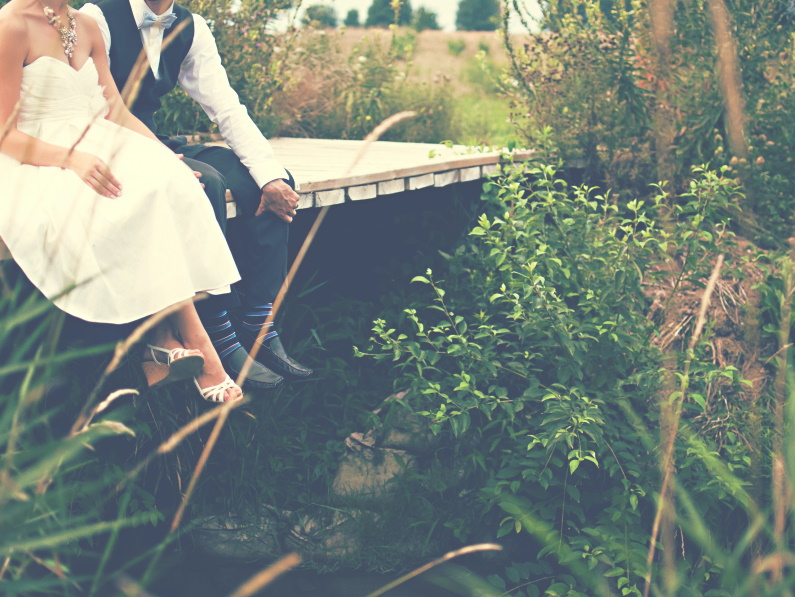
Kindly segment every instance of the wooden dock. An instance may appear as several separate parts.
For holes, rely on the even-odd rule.
[[[497,151],[484,151],[464,146],[376,141],[368,145],[361,141],[290,138],[275,138],[270,140],[278,159],[293,175],[298,183],[298,191],[301,197],[299,209],[329,206],[355,201],[365,200],[432,187],[443,187],[457,183],[483,179],[497,170],[502,154]],[[522,150],[512,153],[512,159],[518,161],[531,158],[533,151]],[[232,218],[235,214],[235,208],[231,205],[228,212]]]
[[[298,183],[298,191],[301,197],[299,209],[322,207],[415,191],[431,187],[441,187],[483,179],[496,170],[501,159],[501,151],[485,151],[461,146],[377,141],[367,145],[362,141],[332,140],[295,138],[276,138],[270,140],[278,159],[293,175]],[[512,154],[512,159],[518,161],[529,158],[533,151],[519,151]],[[236,211],[234,203],[228,193],[228,217],[235,217]],[[0,259],[8,258],[7,249],[0,238]]]

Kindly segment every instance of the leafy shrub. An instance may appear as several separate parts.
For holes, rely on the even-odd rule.
[[[379,36],[367,36],[346,58],[341,51],[336,37],[324,34],[302,35],[291,59],[295,76],[289,85],[274,97],[274,112],[283,118],[276,130],[280,135],[348,139],[361,139],[386,117],[403,110],[415,110],[419,116],[402,123],[387,132],[384,139],[421,142],[438,142],[452,137],[456,126],[449,82],[443,77],[432,83],[418,83],[411,80],[403,61],[413,54],[415,36],[413,32],[394,30],[387,44]]]
[[[276,124],[270,109],[274,94],[283,88],[290,79],[286,66],[293,42],[294,31],[289,31],[285,34],[275,35],[273,31],[273,22],[280,10],[291,7],[290,0],[247,0],[241,3],[231,1],[217,2],[206,0],[189,0],[183,3],[188,9],[205,17],[210,24],[231,84],[248,110],[254,121],[266,135],[272,135]],[[216,132],[215,126],[207,118],[200,106],[189,98],[181,89],[177,88],[164,101],[163,106],[157,115],[158,133],[169,135],[203,132]]]
[[[651,4],[645,0],[628,5],[590,1],[577,5],[553,2],[545,7],[545,28],[521,48],[513,48],[511,38],[506,39],[514,59],[515,99],[526,115],[517,121],[532,147],[539,141],[545,127],[550,127],[558,154],[568,163],[579,161],[586,170],[587,180],[610,187],[629,199],[642,193],[648,181],[661,178],[656,165],[655,113],[660,88],[670,97],[673,138],[673,194],[686,187],[692,166],[710,161],[715,167],[730,165],[743,182],[748,199],[747,207],[763,217],[761,227],[788,235],[793,223],[785,195],[794,170],[785,165],[791,142],[788,126],[780,126],[779,119],[791,120],[792,102],[790,36],[793,26],[792,19],[782,17],[782,4],[773,2],[762,5],[749,0],[730,3],[732,32],[736,42],[747,111],[747,133],[751,141],[750,156],[744,161],[728,152],[728,134],[711,23],[706,5],[676,2],[668,77],[655,64],[648,18]]]
[[[523,578],[549,578],[547,591],[612,592],[639,594],[645,574],[657,465],[657,438],[649,432],[658,418],[649,398],[663,391],[660,353],[650,341],[656,325],[649,317],[645,287],[664,274],[669,252],[685,260],[682,276],[700,280],[711,270],[710,258],[732,238],[723,216],[738,190],[729,178],[703,169],[696,171],[675,225],[667,232],[653,218],[666,197],[660,191],[650,200],[631,200],[622,211],[611,198],[587,187],[568,188],[552,167],[532,164],[511,169],[486,185],[487,208],[465,244],[449,257],[449,267],[439,278],[430,272],[413,279],[430,290],[423,306],[408,308],[398,324],[375,320],[369,355],[379,361],[391,362],[397,387],[410,388],[413,407],[430,419],[435,431],[457,437],[456,448],[468,496],[445,524],[461,540],[480,535],[485,520],[498,538],[527,532],[535,541],[520,550],[540,549],[538,560],[515,564],[505,574],[518,595],[537,595],[544,588],[520,589]],[[676,448],[682,490],[699,490],[699,510],[707,519],[717,520],[728,496],[721,482],[705,486],[708,474],[704,459],[692,456],[693,444],[710,451],[713,438],[706,434]],[[706,406],[701,400],[709,384],[724,378],[723,396],[738,395],[742,379],[734,368],[715,365],[707,351],[700,349],[691,357],[686,420],[696,419]],[[736,433],[723,444],[739,478],[749,475],[746,446]],[[694,573],[701,566],[698,556],[687,564]],[[506,588],[504,580],[495,577],[494,583]],[[584,573],[575,580],[568,570]]]
[[[302,22],[306,25],[316,27],[336,28],[338,21],[336,13],[333,7],[320,4],[307,6]]]
[[[447,44],[449,53],[454,56],[458,56],[462,54],[466,48],[466,44],[465,40],[458,38],[448,40]]]
[[[468,60],[463,71],[463,79],[485,94],[501,95],[505,95],[504,84],[504,69],[492,58],[486,53],[480,51]]]

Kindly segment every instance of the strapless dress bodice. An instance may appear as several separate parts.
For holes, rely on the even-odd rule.
[[[60,121],[92,119],[104,117],[108,110],[108,106],[98,79],[98,75],[94,61],[90,57],[79,70],[56,58],[43,56],[24,67],[20,91],[21,103],[18,118],[18,127],[24,130],[28,124],[41,123],[45,121]]]

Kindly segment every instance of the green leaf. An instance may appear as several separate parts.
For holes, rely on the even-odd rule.
[[[625,570],[621,568],[617,567],[609,570],[603,574],[604,576],[609,578],[612,577],[617,577],[622,575],[625,574]]]

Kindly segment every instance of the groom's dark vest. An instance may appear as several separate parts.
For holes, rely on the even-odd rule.
[[[173,26],[164,33],[164,44],[169,40],[169,44],[161,55],[159,70],[159,78],[155,79],[150,67],[146,68],[146,74],[141,83],[140,90],[130,110],[154,132],[155,130],[154,115],[161,105],[161,98],[170,92],[176,85],[180,67],[187,55],[193,42],[195,28],[190,11],[174,3],[173,10],[177,18]],[[129,0],[102,0],[96,3],[105,16],[110,31],[111,47],[109,52],[111,73],[120,91],[123,89],[143,48],[141,36],[130,5]],[[188,23],[175,37],[172,33],[186,19]]]

